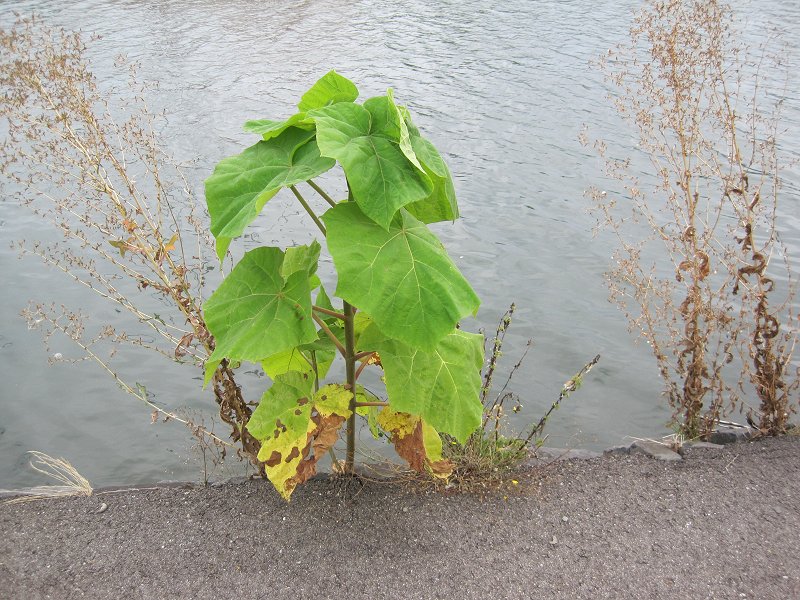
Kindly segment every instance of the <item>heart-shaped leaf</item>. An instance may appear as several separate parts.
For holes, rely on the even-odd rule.
[[[351,393],[340,385],[330,384],[313,393],[313,380],[306,374],[295,371],[278,376],[262,398],[247,424],[247,429],[262,444],[257,458],[264,462],[269,479],[284,498],[288,500],[296,486],[311,477],[316,471],[316,463],[337,440],[339,427],[351,414],[349,407]],[[313,447],[313,456],[308,456]]]
[[[297,372],[290,372],[278,377],[270,388],[262,397],[260,402],[247,424],[247,429],[262,444],[257,458],[264,462],[268,477],[275,487],[287,501],[297,484],[291,480],[297,475],[299,465],[307,455],[310,436],[318,425],[311,419],[312,403],[312,379],[305,374]]]
[[[468,283],[454,265],[438,239],[427,227],[404,210],[400,211],[387,231],[365,216],[355,203],[342,203],[324,213],[323,219],[328,229],[327,243],[339,276],[336,295],[368,313],[386,335],[403,341],[415,348],[432,350],[441,338],[453,330],[458,320],[477,311],[480,301]]]
[[[317,146],[313,140],[315,132],[291,127],[273,139],[259,142],[238,155],[224,159],[216,167],[213,174],[205,182],[206,198],[211,218],[211,231],[217,240],[217,254],[222,260],[232,239],[242,234],[247,226],[256,218],[265,204],[281,189],[310,179],[330,169],[336,163],[329,158],[321,157]]]
[[[479,397],[481,382],[480,372],[483,361],[483,336],[455,330],[441,340],[432,352],[415,349],[397,340],[388,338],[373,324],[362,335],[359,341],[359,350],[377,350],[381,358],[390,405],[394,410],[417,415],[437,430],[451,435],[462,443],[480,424],[483,407]]]
[[[256,362],[297,346],[317,339],[317,332],[311,317],[311,294],[308,270],[296,270],[285,278],[281,275],[285,255],[279,248],[261,247],[246,253],[206,303],[204,311],[207,326],[215,338],[216,348],[209,359],[210,363],[223,358]]]
[[[433,192],[433,185],[427,175],[419,170],[405,155],[399,144],[400,133],[398,116],[388,97],[371,98],[364,106],[348,103],[340,103],[310,112],[317,124],[317,141],[321,154],[338,160],[344,171],[354,199],[368,217],[387,229],[398,210],[405,205],[425,199]]]

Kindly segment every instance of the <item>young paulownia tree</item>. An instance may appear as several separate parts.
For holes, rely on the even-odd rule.
[[[357,104],[359,92],[352,82],[331,70],[302,96],[295,114],[284,120],[247,121],[245,130],[262,138],[254,145],[220,162],[204,187],[219,259],[223,260],[233,239],[239,237],[278,192],[287,187],[315,224],[334,262],[337,284],[332,300],[317,274],[321,246],[317,241],[284,249],[264,246],[246,252],[204,306],[204,318],[216,346],[205,367],[208,381],[220,366],[245,361],[260,364],[273,381],[250,417],[239,425],[261,444],[258,455],[277,490],[288,499],[297,485],[315,474],[317,463],[337,441],[342,424],[347,423],[346,473],[353,473],[356,415],[367,417],[374,432],[382,428],[412,468],[446,478],[453,465],[442,457],[441,431],[462,442],[481,424],[480,374],[483,358],[483,336],[458,329],[459,320],[478,311],[479,299],[427,225],[459,217],[452,178],[439,152],[415,127],[408,110],[394,102],[392,91]],[[346,179],[347,197],[336,201],[313,180],[339,164]],[[378,400],[357,383],[361,373],[371,365],[382,369],[388,401]],[[322,385],[338,353],[344,359],[345,381]],[[297,187],[305,182],[314,192],[326,212],[319,214]]]

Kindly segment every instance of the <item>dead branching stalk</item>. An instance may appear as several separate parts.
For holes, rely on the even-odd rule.
[[[214,256],[190,188],[178,167],[160,150],[155,133],[155,118],[143,103],[145,88],[137,83],[135,69],[130,66],[130,84],[120,90],[100,88],[88,65],[82,35],[48,27],[33,18],[19,20],[12,28],[0,31],[0,88],[4,97],[0,109],[0,129],[7,130],[7,139],[0,147],[0,171],[7,196],[13,197],[62,233],[60,241],[52,243],[20,241],[21,253],[33,255],[133,317],[136,328],[148,335],[123,332],[117,322],[90,328],[88,317],[63,307],[33,303],[24,313],[31,328],[43,328],[47,339],[56,332],[66,335],[113,377],[123,389],[167,417],[181,421],[174,412],[151,404],[137,385],[127,385],[109,363],[121,343],[159,352],[170,360],[201,365],[214,349],[214,342],[205,325],[202,312],[205,255]],[[257,465],[258,444],[244,429],[251,411],[225,362],[213,374],[213,388],[223,421],[231,425],[233,442],[241,440],[245,454]],[[211,444],[228,444],[202,426],[192,426],[193,433],[208,437]]]
[[[796,286],[776,224],[780,182],[776,141],[779,108],[761,85],[761,73],[778,62],[764,51],[757,58],[742,45],[730,7],[719,0],[649,0],[636,16],[629,43],[608,52],[599,65],[616,89],[614,102],[620,114],[638,132],[638,149],[649,162],[649,172],[630,159],[617,159],[602,140],[595,143],[609,176],[625,186],[622,195],[591,189],[600,224],[614,234],[619,247],[607,279],[612,296],[628,317],[631,329],[642,336],[655,355],[677,430],[688,439],[709,433],[719,418],[733,409],[746,407],[748,397],[760,398],[760,429],[772,434],[784,431],[791,411],[790,392],[798,388],[798,372],[791,367],[798,329],[792,306]]]

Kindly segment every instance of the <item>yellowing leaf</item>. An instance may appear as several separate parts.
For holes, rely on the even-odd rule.
[[[247,430],[263,444],[258,455],[259,460],[265,462],[268,477],[282,496],[288,500],[294,488],[289,480],[296,474],[299,465],[307,451],[309,434],[317,427],[311,419],[312,380],[306,373],[290,372],[276,378],[271,388],[265,393],[247,425]]]
[[[420,419],[407,413],[397,412],[387,407],[378,416],[378,423],[381,428],[388,432],[404,437],[412,433]]]
[[[178,238],[178,234],[176,232],[170,239],[164,247],[164,250],[168,252],[174,250],[175,248],[175,244]]]
[[[265,393],[247,425],[247,429],[262,445],[258,457],[265,465],[267,476],[281,495],[288,501],[297,485],[306,481],[316,473],[316,464],[336,442],[341,425],[350,416],[349,403],[349,392],[344,386],[331,384],[312,394],[312,378],[306,373],[291,371],[277,376],[271,388]]]
[[[343,385],[337,384],[329,384],[322,387],[314,396],[314,405],[318,412],[324,416],[329,416],[332,414],[337,414],[345,418],[349,418],[352,413],[349,407],[352,392]]]
[[[399,455],[406,460],[412,469],[422,473],[427,472],[438,478],[446,479],[452,472],[455,466],[449,460],[443,459],[441,438],[434,428],[422,421],[419,417],[406,413],[397,412],[388,407],[383,409],[378,417],[378,423],[385,430],[391,434],[391,439]]]

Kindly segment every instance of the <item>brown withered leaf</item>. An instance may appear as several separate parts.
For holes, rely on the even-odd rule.
[[[387,407],[381,413],[378,418],[378,422],[383,429],[391,433],[391,439],[398,454],[409,463],[410,468],[421,473],[429,473],[438,478],[447,478],[452,473],[454,466],[452,462],[442,457],[441,439],[435,429],[418,417],[407,413],[397,412]]]
[[[404,436],[397,434],[393,434],[392,439],[396,450],[399,456],[408,462],[410,468],[418,472],[425,472],[426,454],[422,438],[422,423],[418,422],[412,434]]]
[[[193,340],[194,336],[194,333],[190,332],[183,336],[179,341],[174,352],[175,358],[180,358],[186,355],[188,351],[186,351]]]
[[[307,481],[316,474],[316,466],[318,462],[338,440],[340,427],[345,422],[345,418],[335,414],[327,416],[318,415],[312,418],[317,425],[308,437],[309,443],[304,450],[304,460],[298,465],[297,472],[286,484],[286,489],[293,489],[298,485]],[[310,449],[313,449],[313,455],[308,456]]]

